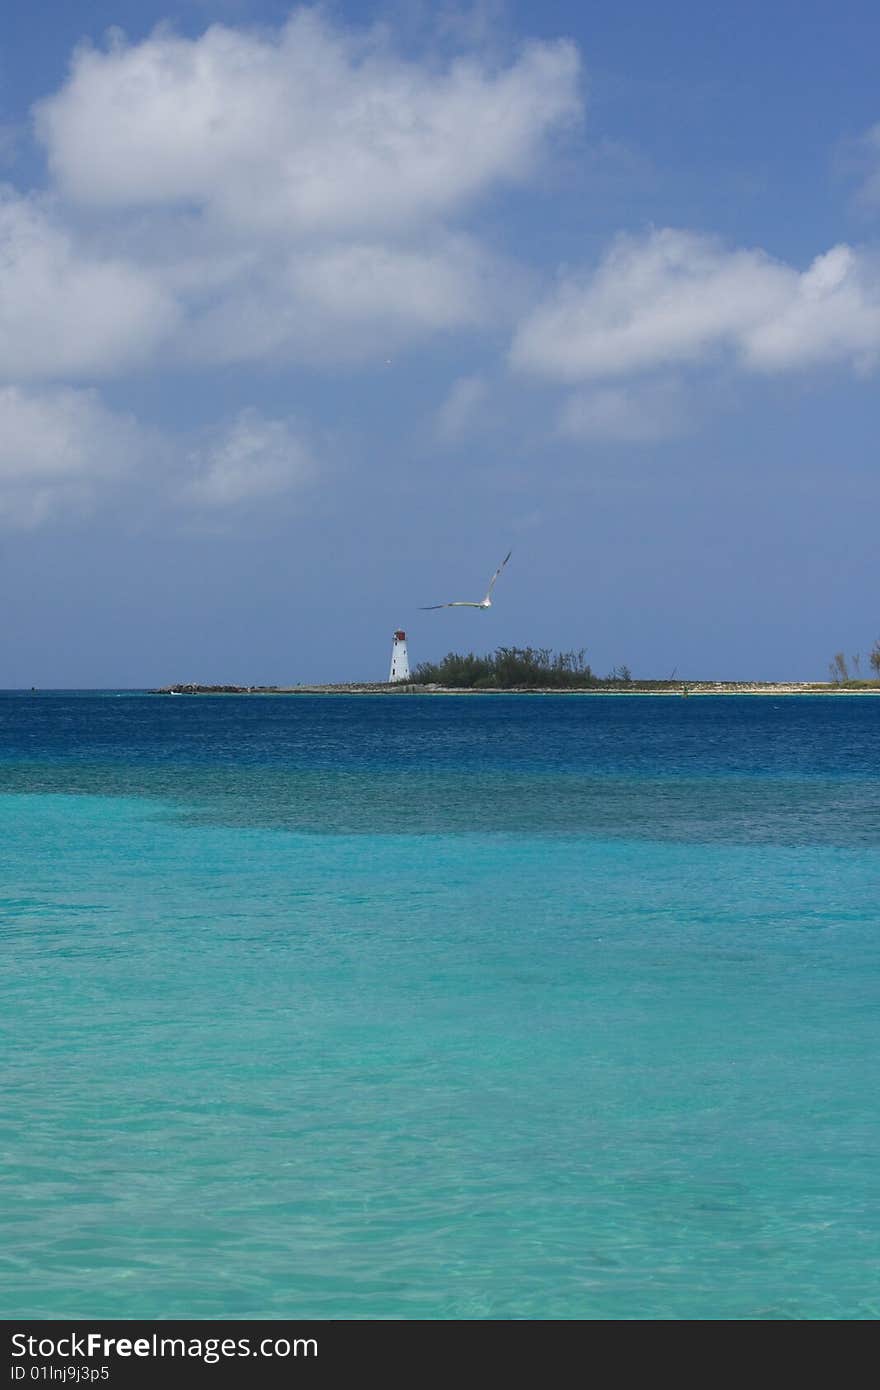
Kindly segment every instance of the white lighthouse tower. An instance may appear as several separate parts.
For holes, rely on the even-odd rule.
[[[398,629],[394,634],[392,650],[389,683],[401,682],[410,680],[410,670],[407,651],[406,632]]]

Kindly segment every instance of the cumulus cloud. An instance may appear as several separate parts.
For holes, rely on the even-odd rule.
[[[501,185],[529,178],[556,132],[580,116],[578,56],[570,42],[532,42],[506,63],[465,55],[441,63],[403,56],[385,28],[359,29],[335,24],[316,10],[298,9],[280,29],[244,29],[216,23],[192,40],[162,29],[138,44],[116,35],[104,49],[78,48],[65,85],[35,109],[36,130],[46,149],[57,202],[81,230],[77,237],[33,203],[15,202],[18,235],[8,293],[6,343],[21,331],[17,373],[83,375],[153,358],[161,345],[164,358],[193,365],[283,359],[321,364],[370,358],[441,331],[473,329],[510,318],[516,276],[503,260],[449,224],[466,206]]]
[[[8,188],[0,190],[0,375],[20,379],[38,376],[86,376],[116,371],[147,358],[175,324],[176,310],[172,296],[147,272],[119,257],[89,255],[39,199],[22,197]]]
[[[191,476],[181,490],[181,499],[202,508],[225,509],[277,497],[310,481],[315,469],[314,457],[302,434],[290,420],[267,418],[253,408],[242,410],[231,425],[189,456]]]
[[[677,379],[671,378],[657,381],[638,382],[581,391],[569,397],[562,409],[558,431],[566,437],[578,440],[600,440],[642,443],[654,442],[686,433],[692,422],[685,389]]]
[[[713,238],[668,228],[640,237],[620,236],[593,274],[564,275],[550,298],[534,310],[519,327],[510,350],[513,367],[566,383],[615,377],[683,364],[701,364],[727,354],[753,370],[776,371],[841,360],[867,367],[880,347],[880,273],[876,260],[866,253],[842,245],[819,257],[803,274],[757,250],[729,250]]]
[[[791,272],[757,251],[728,252],[712,239],[667,228],[642,237],[620,236],[592,275],[564,276],[551,298],[534,311],[517,332],[511,353],[514,366],[566,381],[613,376],[675,363],[699,361],[704,355],[737,338],[771,307],[784,305],[791,291]]]
[[[198,205],[227,227],[250,234],[290,237],[391,228],[448,213],[497,182],[521,180],[532,170],[550,132],[580,115],[577,51],[569,42],[528,43],[512,65],[491,68],[473,57],[461,57],[440,70],[395,53],[384,29],[356,30],[334,26],[317,11],[299,8],[278,31],[248,31],[215,24],[195,40],[160,31],[139,44],[116,41],[106,50],[79,48],[64,88],[37,108],[37,127],[58,185],[72,198],[98,206]]]
[[[14,386],[0,387],[0,523],[10,526],[33,526],[59,516],[88,511],[107,484],[118,481],[142,461],[147,447],[146,436],[131,418],[107,410],[94,390],[60,388],[35,390]]]
[[[840,244],[818,258],[797,279],[787,303],[774,314],[760,320],[743,336],[742,349],[747,365],[769,371],[811,366],[824,362],[849,361],[861,372],[872,369],[880,353],[880,257]]]

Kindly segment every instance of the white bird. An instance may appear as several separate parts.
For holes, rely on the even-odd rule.
[[[494,586],[503,569],[511,556],[512,552],[510,550],[490,580],[485,597],[479,601],[457,601],[437,605],[421,606],[421,611],[431,611],[448,607],[465,606],[485,610],[492,606],[491,594]]]

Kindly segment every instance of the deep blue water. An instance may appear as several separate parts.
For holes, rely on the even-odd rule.
[[[182,697],[75,693],[0,695],[0,906],[4,951],[2,1142],[6,1212],[0,1284],[0,1317],[873,1318],[880,1314],[880,1024],[880,699],[868,697]]]

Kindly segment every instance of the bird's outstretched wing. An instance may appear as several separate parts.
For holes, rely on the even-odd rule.
[[[512,551],[509,551],[492,577],[489,583],[486,596],[487,598],[491,595],[493,587],[506,564],[510,558]]]
[[[447,607],[466,606],[480,607],[480,604],[470,601],[455,601],[453,602],[436,605],[424,606],[420,606],[420,611],[433,611]]]

